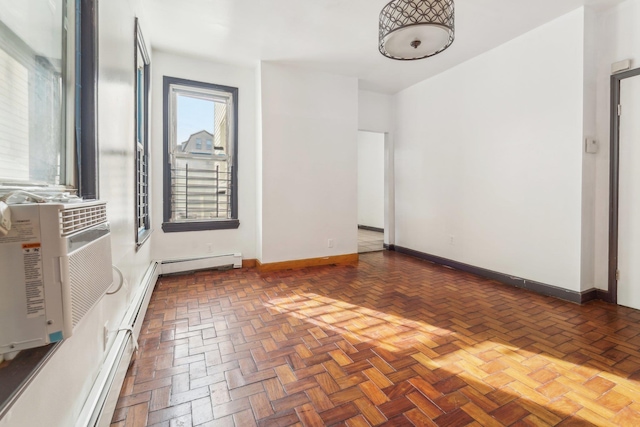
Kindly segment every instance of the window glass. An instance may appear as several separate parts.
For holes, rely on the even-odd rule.
[[[18,1],[0,0],[0,184],[33,182],[44,184],[67,184],[66,161],[67,157],[64,134],[64,113],[63,54],[66,34],[63,30],[63,0],[24,0]]]

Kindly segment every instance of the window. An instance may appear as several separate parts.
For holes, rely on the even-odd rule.
[[[207,139],[206,142],[206,147],[207,151],[211,151],[213,146],[212,144],[212,140],[211,139]]]
[[[135,166],[136,174],[136,217],[137,221],[136,240],[138,247],[144,243],[148,237],[151,230],[149,208],[149,150],[148,141],[150,62],[147,50],[137,17],[136,17],[135,31],[136,35],[136,51],[135,68],[136,72],[135,81],[136,88],[135,93],[136,136],[135,140],[136,152],[136,162]]]
[[[238,228],[239,224],[237,209],[238,194],[237,183],[237,163],[238,88],[193,81],[165,76],[163,81],[164,105],[164,214],[163,231],[170,232]],[[209,152],[185,149],[194,135],[204,135],[205,132],[212,136],[211,144],[214,149]],[[201,139],[197,138],[196,147],[201,150]]]
[[[26,188],[31,192],[42,194],[77,190],[80,195],[88,199],[97,197],[97,120],[96,116],[97,52],[97,0],[21,0],[17,1],[1,1],[0,14],[0,194]],[[4,384],[0,399],[0,417],[5,413],[13,398],[20,395],[36,374],[39,366],[62,342],[22,351],[25,355],[2,367],[4,376],[13,378],[12,384]]]
[[[197,150],[201,150],[202,148],[202,142],[201,138],[196,138],[196,148]]]
[[[72,150],[68,150],[65,140],[65,74],[66,32],[63,23],[66,5],[63,0],[10,2],[12,6],[0,8],[0,186],[19,187],[26,184],[65,185],[73,183]]]

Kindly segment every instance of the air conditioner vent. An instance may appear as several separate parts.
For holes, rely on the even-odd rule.
[[[107,221],[106,212],[106,204],[102,203],[97,205],[73,207],[67,208],[61,211],[60,216],[60,225],[61,235],[64,236],[86,229],[98,224],[104,223]]]
[[[110,253],[111,249],[109,237],[104,237],[85,247],[69,256],[69,276],[71,295],[71,305],[72,323],[73,328],[95,304],[112,284],[112,280],[111,263],[106,263],[102,261],[106,258],[110,258]]]

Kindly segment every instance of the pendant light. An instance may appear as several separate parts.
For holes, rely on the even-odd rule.
[[[384,56],[398,60],[414,60],[426,58],[437,54],[448,48],[453,42],[455,37],[454,24],[454,0],[392,0],[381,10],[379,21],[379,50]]]

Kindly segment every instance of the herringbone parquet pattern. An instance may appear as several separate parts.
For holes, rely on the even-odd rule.
[[[640,425],[640,312],[599,302],[579,306],[434,265],[396,253],[382,252],[362,255],[358,266],[332,266],[260,275],[253,269],[198,273],[161,279],[154,293],[140,339],[141,348],[129,370],[111,426],[287,426],[291,425],[396,426],[535,426]]]

